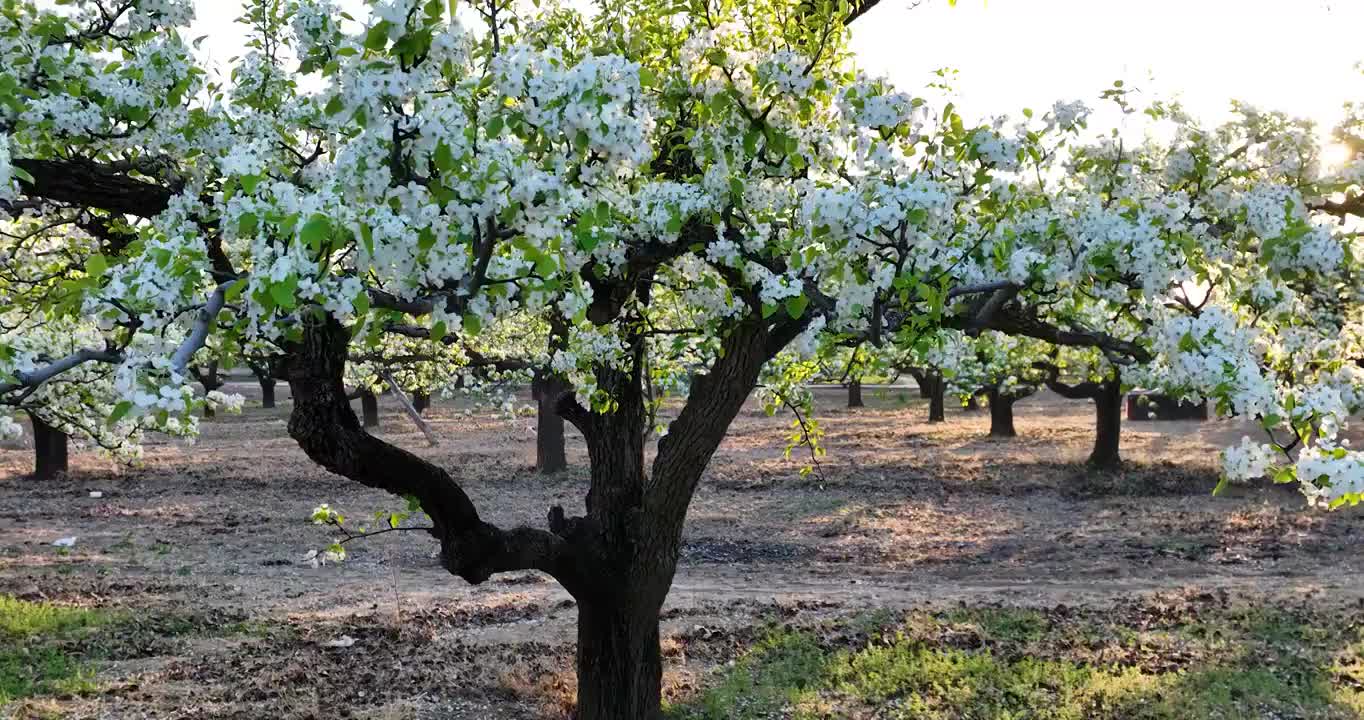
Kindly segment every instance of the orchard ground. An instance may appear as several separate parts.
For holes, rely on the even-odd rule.
[[[1356,621],[1364,604],[1364,511],[1310,511],[1291,487],[1238,487],[1213,498],[1218,450],[1249,431],[1235,421],[1124,423],[1122,473],[1094,474],[1081,465],[1093,438],[1093,406],[1045,394],[1017,404],[1018,439],[987,440],[988,413],[950,409],[946,424],[928,425],[925,404],[911,388],[865,388],[866,408],[846,411],[841,390],[821,391],[819,405],[828,453],[815,473],[801,476],[802,450],[784,458],[789,416],[766,417],[754,403],[736,421],[690,509],[684,555],[664,614],[665,693],[675,718],[1259,717],[1364,718],[1364,631]],[[74,453],[70,477],[42,484],[26,478],[32,452],[15,443],[0,451],[0,717],[567,718],[573,703],[574,603],[556,584],[535,573],[506,574],[475,588],[441,571],[425,533],[394,533],[350,544],[346,563],[313,568],[303,558],[336,535],[307,521],[314,505],[326,501],[353,520],[399,506],[388,496],[324,472],[304,456],[286,433],[287,390],[274,411],[254,407],[254,382],[226,388],[249,395],[244,414],[207,420],[197,445],[149,444],[143,468],[117,470],[93,453]],[[532,472],[534,417],[506,418],[440,401],[426,415],[441,442],[431,449],[391,398],[383,398],[381,435],[447,467],[496,524],[543,524],[550,505],[576,510],[586,484],[585,453],[570,429],[570,471],[550,478]],[[68,551],[51,543],[69,535],[78,539]]]

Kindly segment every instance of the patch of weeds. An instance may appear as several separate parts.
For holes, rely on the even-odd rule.
[[[733,662],[714,673],[708,688],[670,710],[670,717],[680,720],[864,717],[892,720],[1023,720],[1225,720],[1229,718],[1293,718],[1297,720],[1359,720],[1364,710],[1364,630],[1348,624],[1341,614],[1262,604],[1235,605],[1182,597],[1133,602],[1111,609],[966,607],[940,612],[915,611],[890,624],[885,613],[864,613],[821,626],[772,630]]]
[[[45,694],[72,694],[89,691],[93,686],[90,681],[92,670],[83,658],[60,647],[60,643],[73,641],[110,622],[111,616],[100,611],[24,601],[0,594],[0,706],[21,698]]]
[[[974,625],[984,638],[1002,643],[1025,644],[1038,641],[1047,633],[1050,623],[1042,613],[1036,610],[1004,607],[985,607],[983,608],[962,608],[948,612],[944,618],[948,623]]]
[[[828,655],[817,638],[806,632],[777,629],[768,632],[741,658],[723,674],[718,684],[706,691],[693,703],[668,708],[668,716],[680,720],[746,720],[773,717],[779,710],[813,699],[813,695],[828,682]]]

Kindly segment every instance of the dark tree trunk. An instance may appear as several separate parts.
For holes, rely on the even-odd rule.
[[[926,381],[930,388],[929,423],[945,422],[945,382],[941,375],[935,372],[927,376]]]
[[[932,395],[931,375],[923,370],[916,368],[908,368],[907,372],[915,379],[920,398],[925,399],[930,399]]]
[[[419,414],[423,414],[430,406],[430,393],[419,391],[412,392],[412,402],[414,410]]]
[[[662,668],[659,639],[659,606],[635,606],[631,603],[605,603],[601,606],[589,601],[579,606],[577,663],[578,679],[578,720],[656,720],[661,718],[661,680]]]
[[[376,395],[370,391],[366,390],[361,392],[360,396],[362,408],[363,426],[366,428],[371,428],[378,427],[380,423],[379,419],[378,404]]]
[[[1121,380],[1116,376],[1100,384],[1099,391],[1094,397],[1096,416],[1096,437],[1093,450],[1087,462],[1090,466],[1101,469],[1115,469],[1121,465],[1120,450],[1120,439],[1122,412],[1122,403]]]
[[[276,407],[275,392],[276,381],[272,378],[266,377],[258,377],[258,381],[261,389],[262,397],[261,403],[263,408],[269,409]]]
[[[988,401],[991,418],[990,437],[1013,438],[1017,435],[1014,423],[1013,408],[1016,398],[1010,395],[1000,393],[995,389],[990,389],[988,396]]]
[[[853,379],[848,382],[848,408],[857,408],[864,407],[864,403],[862,393],[862,385],[860,379]]]
[[[972,395],[968,397],[963,410],[970,411],[978,411],[980,407],[977,395]]]
[[[537,402],[536,457],[536,468],[539,472],[548,474],[558,472],[567,468],[564,420],[555,409],[561,395],[569,391],[569,385],[563,379],[551,374],[545,375],[538,373],[533,381],[533,393]]]
[[[68,472],[68,436],[56,428],[48,424],[35,414],[29,413],[32,426],[35,454],[35,465],[34,478],[39,479],[51,479]]]

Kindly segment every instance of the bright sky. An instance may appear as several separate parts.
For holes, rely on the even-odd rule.
[[[959,0],[954,8],[945,0],[926,0],[916,9],[909,0],[886,0],[854,24],[854,48],[865,69],[891,78],[906,91],[924,87],[937,67],[957,68],[958,106],[969,118],[1050,106],[1054,101],[1082,99],[1094,106],[1100,93],[1118,79],[1154,98],[1179,97],[1190,111],[1209,120],[1226,117],[1231,99],[1240,99],[1267,110],[1278,109],[1331,125],[1347,99],[1364,100],[1364,76],[1353,68],[1364,58],[1360,32],[1364,25],[1364,0]]]
[[[1055,101],[1081,99],[1098,106],[1098,95],[1117,79],[1153,98],[1180,98],[1193,113],[1211,120],[1226,116],[1230,99],[1242,99],[1265,109],[1280,109],[1319,121],[1327,131],[1347,99],[1364,100],[1364,77],[1354,68],[1364,57],[1360,33],[1364,25],[1364,0],[960,0],[954,8],[945,0],[926,0],[911,10],[912,0],[886,0],[854,24],[854,46],[861,64],[872,73],[890,76],[900,88],[913,93],[931,81],[935,68],[956,68],[957,105],[968,118],[1047,108]],[[244,29],[232,21],[240,12],[237,0],[199,0],[193,36],[208,35],[201,48],[221,63],[240,53]],[[361,6],[360,0],[343,0],[343,7]]]

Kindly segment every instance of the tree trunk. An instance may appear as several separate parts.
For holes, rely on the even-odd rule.
[[[1121,465],[1120,450],[1120,437],[1122,413],[1121,379],[1116,377],[1102,383],[1099,392],[1094,398],[1096,417],[1096,438],[1092,453],[1087,462],[1090,466],[1100,469],[1115,469]]]
[[[965,404],[964,409],[967,411],[977,411],[981,408],[977,396],[973,394],[974,395],[969,396]]]
[[[988,398],[989,407],[991,418],[991,425],[989,434],[991,437],[1008,438],[1016,437],[1017,433],[1014,425],[1013,406],[1016,399],[1010,395],[1002,394],[993,388],[989,391]]]
[[[212,405],[212,404],[206,401],[203,406],[202,413],[202,418],[212,418],[216,417],[216,411]]]
[[[412,401],[413,407],[419,414],[423,414],[430,406],[430,394],[422,391],[414,391],[412,394]]]
[[[554,411],[554,400],[543,395],[538,401],[536,443],[536,468],[539,472],[548,474],[560,471],[567,468],[564,419]]]
[[[659,639],[659,607],[609,603],[591,600],[579,607],[577,664],[578,680],[578,697],[577,720],[657,720],[661,717],[661,680],[662,668]]]
[[[374,428],[379,426],[379,418],[377,397],[373,392],[366,390],[361,393],[362,414],[363,420],[363,427],[368,428]]]
[[[932,389],[929,374],[917,368],[908,368],[907,372],[915,379],[920,398],[929,400],[932,396]]]
[[[855,408],[864,407],[864,403],[862,395],[862,385],[860,379],[854,379],[849,381],[848,386],[848,408]]]
[[[35,454],[35,466],[34,479],[51,479],[68,472],[68,436],[56,428],[48,424],[35,414],[29,413],[32,424]]]
[[[926,381],[930,387],[930,402],[929,423],[945,422],[945,382],[941,375],[936,372],[927,377]]]
[[[275,394],[276,381],[272,378],[258,376],[258,380],[262,394],[262,399],[261,403],[263,408],[269,409],[276,407]]]

